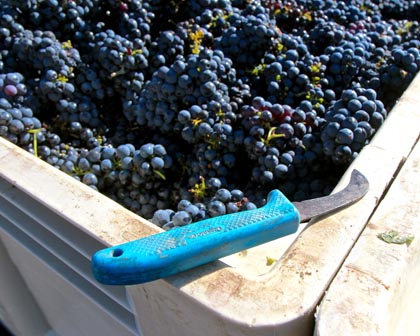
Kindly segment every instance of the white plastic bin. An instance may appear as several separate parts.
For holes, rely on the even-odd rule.
[[[0,236],[9,266],[17,270],[15,278],[20,279],[28,300],[11,299],[7,301],[0,295],[0,317],[15,332],[22,330],[22,318],[12,314],[18,306],[32,304],[45,322],[36,332],[54,332],[60,335],[104,335],[187,336],[192,335],[213,336],[311,335],[314,331],[315,311],[329,285],[382,200],[388,188],[416,142],[420,132],[420,76],[417,76],[372,142],[362,152],[343,177],[335,190],[346,186],[352,168],[358,168],[370,181],[370,191],[361,201],[330,217],[314,219],[294,235],[274,241],[166,279],[140,285],[125,287],[103,286],[94,280],[90,271],[90,256],[97,250],[110,245],[118,244],[158,232],[159,228],[128,211],[109,199],[4,140],[0,138]],[[3,290],[17,290],[15,281],[6,281],[2,276]],[[267,266],[266,257],[278,260],[274,265]]]
[[[418,318],[418,312],[420,305],[420,242],[420,142],[417,142],[374,212],[360,237],[329,288],[319,307],[316,320],[315,335],[319,336],[340,335],[381,335],[404,336],[420,334],[420,322]],[[404,131],[404,125],[420,122],[420,108],[408,104],[417,102],[420,89],[418,85],[411,98],[405,97],[400,107],[408,118],[393,130],[399,134]],[[394,231],[402,241],[408,237],[414,238],[411,243],[388,243],[377,237]]]

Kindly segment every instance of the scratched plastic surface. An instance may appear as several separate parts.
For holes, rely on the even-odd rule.
[[[299,214],[294,205],[278,190],[274,190],[269,193],[266,205],[260,208],[212,218],[133,241],[96,252],[92,258],[92,270],[95,277],[99,282],[111,285],[127,285],[144,283],[169,276],[202,265],[220,258],[296,232],[300,221]]]

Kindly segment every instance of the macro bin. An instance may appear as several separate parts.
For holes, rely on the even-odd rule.
[[[414,213],[418,218],[418,145],[414,150],[420,134],[420,79],[418,75],[394,108],[372,141],[362,151],[343,176],[335,190],[339,190],[347,184],[351,171],[356,168],[368,178],[370,185],[369,193],[357,203],[329,217],[312,219],[308,224],[302,224],[297,233],[256,247],[165,279],[134,286],[106,286],[96,282],[91,273],[90,258],[96,250],[161,232],[160,228],[124,208],[113,201],[5,140],[0,138],[0,283],[0,319],[15,335],[119,335],[214,336],[311,335],[315,331],[318,335],[361,334],[359,330],[338,332],[340,326],[346,326],[358,307],[363,307],[365,315],[376,306],[369,304],[371,298],[357,290],[357,278],[351,278],[351,283],[342,281],[348,257],[357,259],[367,235],[382,247],[364,252],[363,258],[372,278],[382,279],[383,265],[368,261],[380,252],[396,253],[394,263],[414,263],[420,256],[420,244],[414,242],[402,252],[372,236],[371,230],[382,232],[388,229],[418,231],[418,223],[394,222],[393,228],[379,212],[384,207],[402,219]],[[390,210],[389,197],[395,197],[394,183],[404,180],[404,175],[417,182],[411,187],[407,203],[398,203],[398,209]],[[343,299],[344,292],[347,303],[353,300],[356,308],[348,304],[346,312],[328,308]],[[387,277],[381,285],[388,294],[379,302],[391,303],[396,297],[385,287],[394,282]],[[393,266],[392,279],[403,276],[408,268]],[[409,300],[410,291],[403,291],[403,283],[397,293],[402,301]],[[379,320],[388,313],[382,309],[375,317]],[[419,270],[411,267],[411,280]]]

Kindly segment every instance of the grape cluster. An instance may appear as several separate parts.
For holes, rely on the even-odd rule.
[[[384,101],[386,103],[394,101],[399,98],[399,94],[401,91],[406,89],[420,69],[420,53],[419,51],[420,43],[417,43],[413,46],[411,46],[406,50],[402,48],[394,48],[391,53],[392,60],[394,61],[389,64],[381,66],[379,70],[379,77],[384,91],[388,93],[387,96],[382,95],[381,97]]]
[[[176,207],[176,210],[166,209],[157,210],[152,217],[151,221],[157,225],[166,229],[170,229],[174,227],[182,226],[205,219],[238,212],[241,211],[256,209],[257,205],[245,197],[243,192],[239,189],[229,190],[225,188],[218,188],[214,194],[205,204],[201,202],[192,202],[186,199],[179,201]]]
[[[24,147],[28,145],[33,141],[33,137],[39,138],[43,136],[36,134],[34,130],[41,129],[42,125],[38,118],[33,116],[33,112],[30,108],[21,106],[17,104],[11,104],[6,98],[0,98],[0,135],[15,144]],[[6,92],[10,92],[9,85],[6,85],[4,89]]]
[[[15,72],[13,73],[4,73],[0,74],[0,97],[5,98],[11,101],[17,102],[24,103],[25,98],[27,98],[27,94],[28,88],[23,82],[24,78],[21,73]]]
[[[156,71],[145,85],[138,99],[128,106],[128,108],[124,111],[128,120],[134,120],[141,126],[146,126],[150,129],[158,128],[165,133],[172,133],[177,127],[175,121],[180,119],[182,123],[192,122],[191,117],[189,119],[180,112],[195,105],[199,107],[210,103],[219,105],[231,109],[229,93],[229,86],[233,86],[235,81],[235,72],[231,65],[232,61],[225,58],[221,51],[213,51],[206,49],[197,54],[190,54],[185,61],[177,59],[170,67],[162,66]],[[197,123],[200,116],[193,116]],[[205,122],[206,116],[199,121]]]
[[[172,30],[163,30],[155,40],[151,42],[149,49],[150,53],[149,62],[149,66],[153,72],[162,66],[170,66],[176,59],[184,54],[185,42],[185,36],[182,36],[185,32],[180,29],[178,33]]]
[[[91,56],[95,65],[99,65],[101,70],[103,70],[102,77],[113,79],[131,72],[144,71],[148,66],[148,50],[145,46],[145,42],[138,38],[131,40],[117,34],[112,30],[106,30],[95,35],[94,45],[91,51]]]
[[[382,102],[377,99],[377,95],[375,90],[358,87],[357,88],[347,89],[343,91],[340,98],[326,111],[326,118],[327,122],[321,133],[324,154],[332,159],[336,163],[349,163],[354,160],[360,151],[368,142],[383,123],[387,115],[387,112]]]
[[[238,70],[250,70],[260,62],[266,52],[274,47],[276,39],[281,35],[269,14],[268,10],[261,6],[249,6],[244,9],[243,13],[230,13],[227,19],[228,26],[221,36],[215,38],[214,44],[215,48],[222,50],[227,56],[234,60],[237,66]]]
[[[366,0],[333,1],[309,0],[194,0],[176,1],[150,0],[47,0],[4,0],[0,6],[0,135],[62,171],[165,229],[186,225],[204,219],[263,206],[269,191],[277,187],[292,201],[328,195],[347,168],[382,125],[392,107],[420,70],[420,39],[419,6],[416,1]]]

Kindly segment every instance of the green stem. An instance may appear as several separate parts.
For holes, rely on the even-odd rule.
[[[156,170],[152,171],[160,178],[164,180],[166,180],[166,178],[164,174],[160,171]]]
[[[38,158],[38,150],[37,137],[37,133],[43,130],[42,128],[38,129],[34,129],[27,131],[32,134],[33,134],[33,140],[34,156]]]
[[[268,145],[272,139],[280,138],[284,137],[284,134],[277,134],[275,133],[276,127],[271,127],[269,131],[266,139],[261,139],[262,142],[266,145]]]

